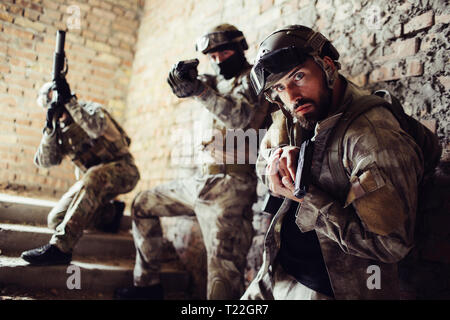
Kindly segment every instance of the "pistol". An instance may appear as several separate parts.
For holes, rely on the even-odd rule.
[[[197,67],[199,63],[199,59],[190,59],[192,60],[187,60],[178,62],[175,68],[176,70],[176,74],[179,78],[187,80],[192,80],[192,81],[196,79],[198,74]]]
[[[304,197],[308,191],[309,186],[311,182],[311,171],[312,159],[314,147],[314,143],[310,140],[305,140],[302,144],[300,148],[298,161],[295,179],[295,185],[294,196],[300,199]]]

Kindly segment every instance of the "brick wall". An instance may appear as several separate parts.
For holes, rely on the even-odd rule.
[[[33,156],[39,144],[46,114],[35,103],[37,92],[41,85],[50,79],[53,53],[55,45],[56,30],[70,28],[67,33],[65,48],[69,63],[68,83],[80,99],[96,101],[103,104],[119,122],[123,122],[127,92],[133,60],[142,0],[112,0],[108,1],[92,0],[2,0],[0,5],[0,192],[17,192],[21,194],[37,195],[43,198],[56,198],[66,191],[74,181],[73,167],[70,161],[65,160],[61,166],[45,169],[38,168],[33,165]]]

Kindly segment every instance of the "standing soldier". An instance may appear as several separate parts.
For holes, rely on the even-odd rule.
[[[68,264],[71,260],[73,249],[87,227],[94,225],[101,226],[104,231],[117,231],[123,211],[123,203],[111,201],[118,195],[129,192],[134,188],[139,179],[139,173],[128,148],[131,141],[120,126],[102,106],[96,103],[78,101],[75,95],[71,94],[70,88],[65,79],[60,79],[56,82],[51,82],[44,85],[39,92],[38,104],[47,109],[47,125],[44,130],[42,139],[34,159],[35,165],[46,168],[60,163],[64,157],[68,156],[83,175],[63,196],[49,214],[48,219],[48,226],[56,230],[49,243],[40,248],[29,250],[22,253],[21,257],[30,263],[36,265]],[[56,91],[60,97],[62,105],[60,110],[56,110],[51,104],[51,97]]]
[[[195,215],[199,222],[207,252],[207,299],[232,299],[241,297],[244,289],[244,271],[246,264],[246,258],[253,239],[252,212],[252,205],[256,199],[256,187],[257,181],[254,165],[247,144],[241,148],[235,145],[229,154],[214,146],[227,144],[216,137],[203,142],[203,155],[217,159],[214,163],[203,164],[198,175],[194,178],[174,181],[140,193],[135,198],[132,205],[133,231],[137,253],[134,275],[134,287],[118,290],[117,298],[132,298],[163,299],[163,292],[159,279],[162,236],[159,216]],[[248,47],[242,32],[232,25],[224,24],[216,27],[198,40],[196,49],[209,56],[217,75],[202,75],[197,78],[196,63],[183,74],[180,66],[187,66],[189,62],[180,62],[170,71],[168,81],[175,95],[180,98],[191,97],[202,104],[214,117],[212,124],[203,122],[207,129],[224,133],[227,129],[257,130],[266,126],[269,103],[263,99],[259,100],[252,90],[249,75],[251,68],[246,59],[244,52]],[[253,150],[256,154],[256,145]]]

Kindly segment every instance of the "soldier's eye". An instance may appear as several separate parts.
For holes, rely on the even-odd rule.
[[[304,73],[303,72],[299,72],[294,75],[294,80],[297,81],[301,80],[304,76]]]
[[[274,88],[275,91],[280,92],[284,91],[285,90],[285,86],[284,86],[280,84],[278,86],[277,84]]]

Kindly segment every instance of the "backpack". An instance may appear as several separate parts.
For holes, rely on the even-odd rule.
[[[403,284],[402,290],[407,298],[421,299],[450,298],[450,162],[440,161],[442,150],[436,135],[414,118],[406,114],[398,99],[385,90],[379,90],[370,95],[360,97],[353,103],[349,107],[342,116],[340,122],[335,129],[334,134],[338,142],[329,148],[331,176],[338,181],[348,181],[348,188],[343,189],[343,194],[349,190],[350,184],[342,162],[343,156],[343,144],[344,134],[354,120],[374,107],[382,106],[390,110],[398,121],[402,129],[412,137],[422,151],[424,162],[424,175],[419,187],[419,198],[416,219],[415,241],[416,245],[406,258],[399,263],[399,274]]]

